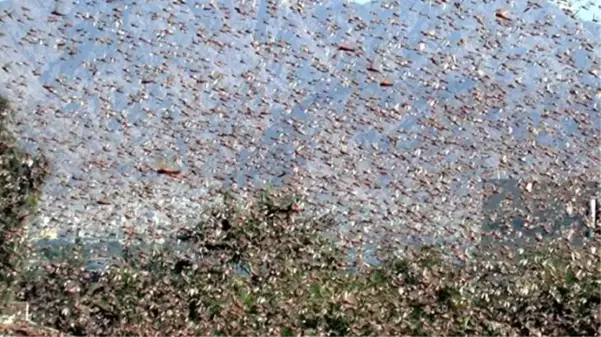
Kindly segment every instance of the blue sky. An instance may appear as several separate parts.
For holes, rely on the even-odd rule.
[[[578,11],[578,16],[583,20],[588,21],[592,21],[594,17],[595,18],[599,20],[600,18],[601,20],[601,9],[597,6],[590,5],[588,9],[589,10],[586,10],[582,9]],[[588,0],[571,0],[571,1],[575,8],[581,8],[581,6],[586,5],[587,3],[591,3],[594,1]]]
[[[592,21],[594,18],[601,19],[601,10],[597,5],[597,7],[592,5],[588,6],[588,9],[581,9],[582,6],[588,3],[592,3],[596,0],[560,0],[555,2],[561,3],[570,2],[576,9],[581,8],[576,12],[580,18],[585,21]],[[372,0],[351,0],[360,3],[366,3]]]
[[[590,5],[588,9],[582,9],[578,11],[578,15],[582,20],[587,21],[591,21],[595,18],[601,21],[601,9],[597,6]],[[572,3],[575,8],[580,8],[584,5],[588,3],[592,3],[599,0],[558,0],[557,2],[562,2],[560,3],[568,2]],[[350,0],[359,3],[366,3],[372,0]],[[7,1],[5,0],[0,0],[0,2]]]

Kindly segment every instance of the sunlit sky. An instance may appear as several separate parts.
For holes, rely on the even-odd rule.
[[[559,3],[571,3],[576,10],[577,8],[577,14],[582,20],[587,21],[593,21],[594,19],[601,20],[601,10],[598,5],[588,5],[586,9],[582,8],[585,5],[595,3],[600,0],[550,0]],[[369,2],[373,0],[349,0],[361,4]],[[0,0],[0,2],[7,1],[5,0]]]
[[[560,0],[554,2],[564,3],[568,2],[571,3],[576,11],[579,18],[585,21],[591,21],[595,18],[600,21],[601,17],[601,10],[598,5],[592,6],[594,5],[589,5],[587,9],[583,9],[582,7],[588,4],[593,3],[600,0]],[[351,0],[358,3],[366,3],[372,0]]]
[[[582,9],[582,6],[588,3],[592,3],[595,1],[587,0],[571,0],[573,6],[577,9],[577,13],[579,17],[583,20],[588,21],[592,21],[595,17],[597,20],[601,19],[601,9],[597,6],[589,5],[587,9]]]

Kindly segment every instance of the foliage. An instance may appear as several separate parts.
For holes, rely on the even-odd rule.
[[[263,195],[246,208],[231,200],[219,211],[213,211],[208,219],[177,234],[178,240],[188,243],[186,250],[174,251],[162,246],[133,250],[102,271],[85,270],[80,247],[75,249],[69,260],[31,269],[24,275],[21,297],[32,305],[34,320],[67,333],[77,335],[461,335],[598,335],[601,273],[598,255],[593,243],[578,248],[560,240],[550,240],[541,245],[525,246],[517,252],[494,248],[459,263],[449,258],[440,246],[409,247],[405,256],[397,257],[381,251],[379,263],[365,268],[352,268],[346,251],[321,234],[336,224],[322,219],[307,220],[299,217],[297,201],[278,203],[276,199]]]
[[[6,296],[11,294],[10,289],[15,278],[20,272],[26,251],[25,236],[25,224],[29,217],[35,210],[46,171],[47,166],[43,158],[33,158],[16,147],[14,139],[4,125],[0,123],[0,293],[1,299],[6,300]],[[6,98],[0,97],[0,114],[5,115],[11,107]]]
[[[3,114],[10,110],[10,103],[8,99],[6,97],[0,96],[0,114]]]

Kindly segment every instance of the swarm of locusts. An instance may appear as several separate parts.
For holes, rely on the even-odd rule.
[[[601,335],[600,115],[601,93],[600,25],[595,18],[583,19],[581,12],[601,12],[593,1],[577,10],[562,1],[374,1],[363,4],[344,1],[92,0],[84,2],[8,0],[0,3],[0,93],[11,100],[0,99],[0,312],[11,303],[28,302],[31,321],[55,334],[80,335],[538,335]],[[35,330],[7,326],[0,318],[0,333],[36,334]],[[40,245],[39,237],[63,240],[64,244]]]
[[[84,245],[65,247],[67,259],[48,259],[47,264],[26,269],[19,284],[15,288],[20,300],[30,303],[32,319],[39,324],[70,335],[190,335],[326,335],[335,336],[358,335],[501,335],[506,336],[539,335],[598,335],[601,321],[599,286],[601,272],[598,249],[599,234],[578,247],[566,236],[549,238],[530,244],[525,243],[516,248],[500,244],[476,245],[477,252],[468,257],[447,252],[443,247],[428,245],[406,247],[402,256],[387,248],[374,249],[372,262],[367,262],[333,239],[339,223],[330,218],[304,218],[298,198],[278,198],[265,191],[254,196],[251,204],[224,194],[225,206],[210,210],[204,220],[194,226],[182,229],[165,244],[140,247],[133,238],[123,249],[123,254],[106,260],[102,268],[88,268]]]

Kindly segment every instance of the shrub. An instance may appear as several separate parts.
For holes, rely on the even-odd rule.
[[[167,245],[138,249],[128,246],[125,255],[101,272],[85,270],[80,248],[76,247],[71,260],[29,269],[27,281],[22,283],[23,299],[30,302],[35,320],[68,333],[78,335],[332,335],[532,335],[592,335],[598,333],[599,321],[595,315],[601,304],[598,290],[601,272],[598,257],[591,245],[575,247],[560,240],[549,240],[542,245],[523,246],[523,251],[489,250],[459,264],[450,259],[442,247],[426,246],[409,248],[405,257],[396,257],[383,251],[379,263],[366,268],[353,268],[347,251],[321,234],[336,225],[332,220],[295,218],[295,201],[280,202],[263,194],[254,204],[241,206],[232,201],[192,228],[184,229],[176,236],[187,243],[186,249],[173,250],[176,238]]]
[[[0,122],[0,294],[3,300],[8,300],[7,296],[12,293],[10,289],[15,280],[16,276],[20,274],[23,261],[26,254],[25,234],[27,218],[35,211],[44,178],[46,174],[46,165],[43,158],[33,158],[16,147],[14,138]],[[9,108],[9,103],[6,98],[0,97],[0,113],[6,112]]]

